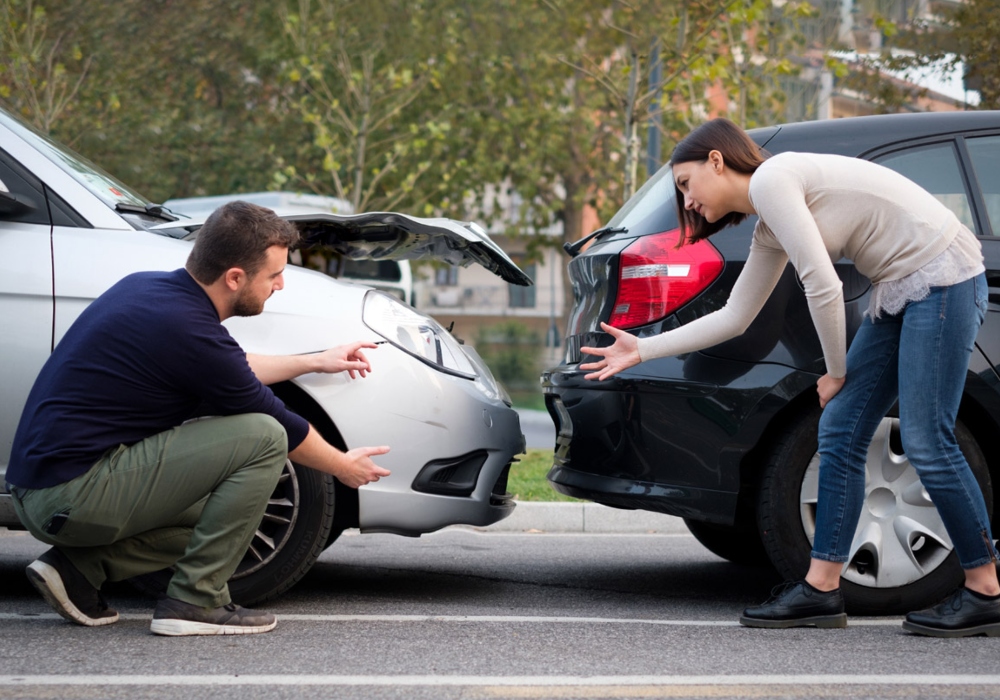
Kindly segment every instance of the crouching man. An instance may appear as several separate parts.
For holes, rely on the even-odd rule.
[[[201,230],[185,267],[171,272],[146,272],[129,275],[92,303],[69,329],[41,371],[29,396],[14,441],[6,478],[20,519],[35,537],[54,546],[27,567],[28,577],[50,605],[65,618],[85,626],[109,625],[119,618],[100,596],[101,585],[172,566],[176,567],[165,596],[156,606],[150,631],[170,636],[267,632],[278,624],[273,615],[232,605],[227,585],[250,542],[287,458],[327,473],[355,488],[390,474],[370,458],[388,452],[389,447],[362,447],[343,453],[326,442],[310,424],[286,408],[266,385],[310,372],[347,372],[364,376],[371,368],[361,349],[376,346],[361,342],[309,356],[247,356],[220,322],[230,317],[258,315],[272,292],[282,289],[288,249],[299,240],[296,228],[267,209],[243,202],[233,202],[212,213]]]

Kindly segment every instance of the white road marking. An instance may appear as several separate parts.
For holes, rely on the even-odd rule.
[[[694,676],[675,675],[661,676],[565,676],[558,675],[528,676],[373,675],[134,675],[0,675],[0,686],[233,686],[470,686],[474,687],[495,686],[511,687],[526,686],[546,687],[655,686],[779,686],[784,685],[807,686],[851,685],[912,686],[1000,686],[1000,675],[831,675],[728,675]]]
[[[317,622],[333,622],[444,623],[497,623],[517,624],[530,623],[553,624],[605,624],[628,625],[650,625],[688,627],[740,627],[737,620],[686,620],[550,616],[436,615],[320,614],[285,614],[277,612],[278,621]],[[0,620],[63,620],[60,615],[53,613],[0,613]],[[881,626],[900,627],[903,617],[895,618],[879,618],[849,619],[849,626]],[[151,613],[134,612],[119,614],[122,620],[151,620]]]

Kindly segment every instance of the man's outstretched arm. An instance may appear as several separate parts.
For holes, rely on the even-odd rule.
[[[294,462],[332,475],[349,487],[355,488],[378,480],[382,477],[389,476],[391,472],[373,463],[370,457],[388,453],[390,448],[386,446],[356,448],[347,452],[342,452],[325,441],[311,425],[305,440],[293,450],[289,452],[289,456]]]
[[[361,349],[377,349],[377,344],[364,341],[357,341],[351,344],[335,347],[322,352],[297,355],[260,355],[247,353],[246,357],[251,369],[261,383],[268,385],[294,378],[307,373],[335,373],[347,371],[353,379],[358,374],[364,378],[372,367]]]

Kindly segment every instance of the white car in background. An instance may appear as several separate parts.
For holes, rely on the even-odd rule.
[[[412,272],[409,260],[379,259],[350,259],[321,248],[313,249],[294,250],[291,261],[295,264],[324,272],[333,277],[361,283],[394,295],[412,306],[416,307]],[[281,215],[322,213],[349,214],[355,213],[350,202],[334,197],[284,191],[267,191],[261,192],[171,199],[163,203],[172,213],[185,215],[194,218],[204,218],[217,208],[230,201],[242,200],[272,209]]]
[[[308,375],[272,387],[276,394],[341,449],[388,443],[393,451],[377,460],[392,476],[354,491],[329,476],[288,463],[249,550],[230,583],[233,596],[245,605],[274,596],[296,583],[345,528],[415,536],[453,524],[489,525],[509,515],[515,506],[505,486],[510,466],[524,449],[524,438],[509,399],[477,354],[434,321],[392,295],[306,269],[288,267],[283,290],[270,299],[262,316],[226,320],[226,326],[246,351],[269,354],[309,353],[360,339],[380,342],[379,349],[369,352],[374,371],[364,380],[340,375]],[[5,473],[17,424],[34,379],[53,348],[82,310],[121,277],[139,270],[170,270],[183,266],[201,221],[175,217],[165,206],[153,204],[76,155],[0,109],[0,363],[0,478]],[[350,260],[432,257],[454,264],[480,263],[513,284],[530,284],[530,279],[474,224],[385,213],[343,215],[328,213],[289,215],[312,246],[330,250]],[[0,487],[0,526],[20,528],[7,491]]]

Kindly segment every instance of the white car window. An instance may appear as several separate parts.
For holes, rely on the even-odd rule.
[[[8,114],[0,112],[0,123],[28,142],[41,153],[57,164],[84,186],[112,208],[119,203],[143,207],[147,203],[146,199],[111,176],[86,159],[52,140],[19,120],[14,119]]]

